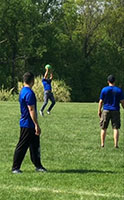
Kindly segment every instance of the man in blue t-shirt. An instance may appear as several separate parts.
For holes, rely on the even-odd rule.
[[[50,78],[48,78],[48,74],[49,70],[50,69],[46,68],[46,71],[44,76],[42,80],[43,85],[44,89],[44,101],[43,105],[40,110],[40,112],[39,110],[41,116],[44,116],[44,113],[43,112],[45,108],[48,103],[48,99],[49,100],[52,102],[48,109],[47,110],[47,114],[50,114],[51,109],[52,109],[55,104],[55,101],[52,91],[51,83],[53,78],[53,74],[51,71],[50,76]]]
[[[32,89],[32,88],[34,84],[34,76],[32,73],[28,72],[24,74],[23,78],[24,82],[24,86],[21,91],[19,97],[20,108],[21,112],[20,127],[20,136],[19,141],[16,147],[14,155],[12,170],[12,173],[16,174],[18,173],[22,173],[22,171],[20,169],[21,165],[26,153],[28,148],[29,148],[30,152],[30,155],[32,163],[35,165],[36,169],[36,171],[41,172],[46,171],[46,170],[42,165],[40,159],[40,137],[41,130],[38,123],[37,118],[37,114],[36,99],[35,94]]]
[[[104,147],[105,139],[106,135],[106,131],[108,127],[109,121],[111,120],[113,130],[114,134],[114,144],[115,148],[118,148],[119,131],[120,125],[120,102],[121,104],[124,109],[124,95],[121,88],[115,86],[115,78],[113,75],[109,75],[107,80],[108,82],[108,86],[104,87],[101,92],[100,97],[98,109],[98,114],[100,118],[101,136],[101,147]],[[102,109],[102,105],[103,107],[103,112]]]

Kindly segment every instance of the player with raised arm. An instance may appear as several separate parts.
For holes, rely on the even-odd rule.
[[[47,110],[47,114],[50,114],[50,112],[55,104],[55,101],[54,96],[52,92],[52,88],[51,83],[53,78],[53,74],[51,70],[52,66],[51,68],[51,64],[50,66],[49,64],[45,66],[46,71],[42,80],[42,82],[44,89],[44,101],[43,105],[40,110],[40,112],[39,110],[41,116],[44,116],[44,112],[43,112],[45,108],[48,103],[48,100],[52,101],[51,102],[51,104]],[[50,77],[48,77],[49,75],[49,71],[50,73]]]

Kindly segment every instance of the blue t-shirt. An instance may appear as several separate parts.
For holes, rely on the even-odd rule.
[[[103,88],[100,95],[100,99],[102,99],[104,104],[103,107],[104,110],[114,110],[119,111],[120,109],[120,101],[124,99],[124,95],[123,94],[122,89],[116,86],[107,86]]]
[[[45,92],[46,90],[50,90],[51,91],[52,90],[51,83],[52,80],[51,79],[47,79],[43,78],[42,81],[44,88]]]
[[[34,128],[35,127],[33,122],[30,116],[29,110],[28,109],[28,105],[31,105],[29,106],[34,105],[35,107],[35,111],[36,109],[36,98],[34,92],[30,89],[32,88],[27,87],[23,87],[20,93],[19,98],[20,105],[21,115],[20,123],[20,127],[30,128]]]

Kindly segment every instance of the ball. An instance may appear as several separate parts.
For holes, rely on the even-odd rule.
[[[52,67],[52,66],[48,64],[46,66],[45,64],[45,69],[48,69],[46,68],[51,69]]]

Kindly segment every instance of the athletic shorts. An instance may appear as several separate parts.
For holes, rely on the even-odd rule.
[[[100,125],[101,129],[107,129],[109,124],[110,119],[111,120],[111,124],[113,129],[119,129],[121,124],[120,123],[120,113],[121,112],[117,111],[103,110],[100,121]]]

